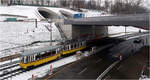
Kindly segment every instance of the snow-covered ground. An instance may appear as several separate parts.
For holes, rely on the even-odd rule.
[[[0,22],[0,57],[2,57],[8,55],[12,55],[12,53],[16,53],[16,52],[20,51],[20,47],[19,49],[15,49],[8,53],[7,51],[4,55],[3,51],[4,52],[3,50],[15,47],[29,44],[36,41],[46,41],[50,40],[50,32],[43,26],[46,25],[50,25],[46,22],[38,22],[38,27],[36,28],[34,22]],[[49,70],[49,66],[52,65],[53,65],[53,68],[56,68],[63,65],[67,64],[76,60],[75,56],[70,56],[70,57],[57,61],[41,67],[34,70],[32,70],[28,72],[26,72],[15,77],[13,77],[13,80],[18,80],[22,79],[23,80],[27,80],[27,79],[32,77],[32,74],[37,75],[42,74]],[[17,6],[11,6],[9,7],[0,7],[0,14],[10,14],[26,16],[29,18],[37,18],[36,14],[35,16],[35,9],[36,11],[37,7]],[[108,29],[108,31],[111,36],[112,37],[116,36],[123,35],[125,34],[125,30],[124,26],[109,26]],[[53,40],[56,39],[58,40],[61,39],[60,34],[58,30],[54,24],[53,22],[52,27],[53,35]],[[96,11],[89,11],[85,13],[86,18],[87,17],[94,17],[99,16],[103,13]],[[134,33],[139,32],[140,29],[130,26],[125,29],[127,29],[127,33],[130,34]],[[31,47],[27,47],[26,49],[37,48],[37,47],[41,47],[49,45],[49,42],[45,42],[47,43],[39,43]],[[53,10],[57,13],[58,11],[62,9],[63,8],[51,8],[51,10]],[[4,19],[6,17],[1,17],[0,15],[0,21]],[[72,11],[70,11],[73,13],[76,13]],[[147,30],[142,30],[142,29],[140,30],[145,31]]]
[[[85,12],[83,12],[85,18],[86,17],[92,17],[105,16],[113,16],[110,14],[106,14],[106,12],[93,10],[85,10]]]
[[[31,76],[33,75],[37,77],[42,77],[46,75],[46,73],[47,75],[50,70],[50,66],[52,66],[52,69],[57,68],[62,66],[76,61],[84,57],[86,57],[93,54],[90,54],[93,52],[89,52],[85,51],[85,52],[81,54],[82,55],[77,57],[76,55],[73,55],[56,61],[55,61],[45,65],[32,70],[22,73],[18,75],[12,77],[12,79],[9,78],[8,80],[21,80],[19,79],[23,80],[27,80],[33,77]],[[17,66],[16,67],[15,66],[13,70],[18,69],[21,67]],[[8,75],[7,75],[3,77],[9,76],[12,74]],[[0,74],[3,74],[3,72],[0,72]],[[10,69],[7,70],[10,71]]]
[[[38,8],[40,7],[28,6],[19,6],[15,5],[17,6],[0,6],[0,15],[3,14],[13,15],[12,14],[14,15],[25,16],[30,19],[37,19],[39,22],[41,20],[41,16],[40,18],[38,14]],[[57,15],[61,15],[61,14],[60,10],[64,10],[68,12],[73,14],[78,13],[78,12],[71,10],[63,8],[49,7],[44,7],[42,8],[48,9],[54,12],[55,13],[59,14]]]
[[[46,25],[50,25],[46,22],[38,22],[38,26],[36,29],[34,22],[0,22],[0,55],[1,57],[7,55],[11,55],[7,53],[9,52],[4,52],[3,50],[15,47],[24,45],[29,44],[35,41],[45,41],[50,40],[50,32],[43,26]],[[36,14],[35,16],[35,11],[37,8],[38,7],[22,6],[10,6],[8,7],[4,6],[0,6],[0,14],[11,14],[16,15],[27,16],[29,18],[37,18]],[[111,36],[113,35],[113,37],[117,35],[124,35],[125,29],[123,26],[109,26],[108,29],[108,31]],[[105,12],[95,11],[90,10],[86,12],[85,11],[85,16],[88,17],[94,17],[99,16]],[[58,30],[54,24],[52,24],[53,30],[53,39],[55,39],[59,40],[61,38]],[[140,29],[129,26],[131,27],[127,27],[127,33],[129,34],[134,33],[140,31],[138,30]],[[47,8],[54,11],[60,15],[59,10],[64,10],[61,8]],[[48,43],[44,43],[38,44],[35,46],[33,47],[37,47],[47,45],[50,43],[46,42]],[[14,53],[19,52],[16,50],[11,50],[10,52],[11,54]],[[0,16],[0,21],[7,17],[8,16]],[[64,9],[66,10],[72,12],[70,13],[75,13],[75,11]],[[146,30],[141,30],[144,31]]]
[[[140,29],[141,31],[142,32],[146,32],[147,30],[142,29],[131,26],[127,26],[126,29],[126,34],[125,31],[125,27],[123,26],[109,26],[108,29],[108,35],[109,33],[110,37],[114,37],[123,35],[128,34],[138,33],[139,31]]]
[[[2,50],[8,49],[14,47],[25,45],[29,44],[36,41],[46,41],[50,40],[50,32],[46,29],[45,25],[51,25],[45,22],[38,22],[38,26],[36,29],[35,24],[34,22],[0,22],[0,54]],[[57,39],[57,40],[61,39],[61,38],[60,34],[58,30],[54,24],[53,22],[52,27],[52,32],[53,40]],[[50,43],[46,42],[48,43],[43,45],[47,45]]]

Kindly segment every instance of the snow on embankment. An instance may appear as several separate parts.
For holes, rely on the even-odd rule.
[[[72,10],[62,8],[48,7],[41,7],[27,6],[1,6],[0,9],[0,15],[11,15],[24,16],[30,19],[38,19],[38,21],[40,21],[46,18],[53,18],[51,19],[55,18],[53,19],[59,18],[63,18],[64,15],[61,13],[61,9],[62,10],[69,13],[74,14],[79,12],[76,12]]]
[[[36,41],[46,41],[50,40],[50,32],[43,26],[49,24],[46,22],[38,22],[38,28],[35,27],[35,23],[33,22],[0,22],[0,37],[0,55],[1,53],[0,57],[5,56],[5,54],[1,54],[4,52],[1,52],[3,50],[9,49],[15,47],[23,45],[26,45]],[[38,21],[39,21],[45,18],[41,13],[40,15],[39,9],[38,7],[28,6],[0,6],[0,21],[7,17],[14,17],[13,15],[22,16],[28,17],[26,18],[29,19],[33,19],[31,18],[38,19]],[[43,8],[40,7],[40,9],[48,11],[49,14],[54,14],[54,12],[56,16],[61,15],[62,17],[60,10],[64,10],[72,14],[76,13],[76,12],[71,10],[60,8],[45,7]],[[52,24],[53,30],[53,39],[61,39],[60,34],[57,28],[54,24]],[[5,15],[11,15],[13,16],[3,16]],[[17,52],[16,51],[15,49],[13,53]],[[9,53],[12,55],[12,52]],[[10,55],[6,53],[8,52],[5,53],[8,55]]]
[[[0,51],[1,51],[7,49],[14,47],[20,46],[22,45],[26,45],[36,41],[49,41],[50,39],[50,32],[46,29],[44,25],[49,25],[48,23],[44,22],[38,22],[38,26],[36,29],[35,24],[34,22],[15,22],[17,23],[13,22],[0,22],[0,25],[4,25],[2,26],[0,26],[1,27],[0,32]],[[52,33],[53,40],[57,39],[57,40],[61,39],[60,33],[59,32],[57,28],[54,24],[53,22],[52,27],[52,31],[53,35]],[[6,56],[0,52],[0,55],[1,53],[0,57],[1,56]],[[46,45],[49,45],[49,43],[45,44],[42,46]],[[11,52],[10,54],[12,54]],[[14,52],[15,54],[15,51]]]
[[[25,16],[29,18],[37,18],[37,16],[33,13],[35,13],[36,7],[30,7],[16,6],[1,6],[0,9],[0,14],[4,14],[13,15]]]

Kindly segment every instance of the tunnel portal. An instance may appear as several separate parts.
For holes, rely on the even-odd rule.
[[[40,15],[46,19],[57,19],[59,15],[53,11],[49,9],[43,8],[38,8],[39,15]]]

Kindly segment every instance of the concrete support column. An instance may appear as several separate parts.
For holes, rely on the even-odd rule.
[[[0,1],[0,7],[2,5],[1,0]]]

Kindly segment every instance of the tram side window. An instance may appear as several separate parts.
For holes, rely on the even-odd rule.
[[[81,46],[79,41],[78,44],[78,48]]]
[[[30,62],[32,62],[32,55],[28,57],[30,57]]]
[[[77,46],[76,42],[74,45],[74,48],[78,47]]]
[[[71,45],[69,45],[69,50],[71,50]]]
[[[28,62],[30,62],[30,56],[28,56]]]
[[[73,44],[71,44],[71,49],[73,49]]]
[[[23,63],[26,63],[26,56],[24,56],[23,59]]]
[[[55,55],[56,54],[56,50],[52,51],[51,55]]]
[[[37,54],[35,54],[35,62],[37,59]]]
[[[69,50],[69,45],[67,45],[67,50]]]
[[[58,54],[58,49],[56,49],[56,54]]]
[[[81,41],[80,46],[82,46],[82,42]]]
[[[82,42],[82,46],[84,46],[84,42]]]
[[[21,62],[25,63],[24,62],[24,57],[21,57]]]
[[[80,48],[82,46],[80,42],[79,45]]]
[[[66,44],[64,47],[64,52],[66,49]]]
[[[76,43],[76,47],[78,47],[78,43]]]
[[[84,46],[84,42],[82,42],[82,46]]]
[[[70,50],[70,45],[68,45],[68,50]]]
[[[67,44],[65,47],[65,50],[69,50],[67,48]]]
[[[83,46],[81,41],[80,46]]]
[[[78,47],[80,47],[80,41],[78,44]]]
[[[26,56],[26,61],[28,64],[28,56]]]
[[[73,50],[75,48],[75,44],[73,44]]]
[[[34,56],[33,54],[31,57],[31,61],[35,60],[34,59],[33,55]]]
[[[37,60],[39,60],[39,54],[37,54],[36,59]]]
[[[60,48],[57,49],[57,54],[60,53]]]

